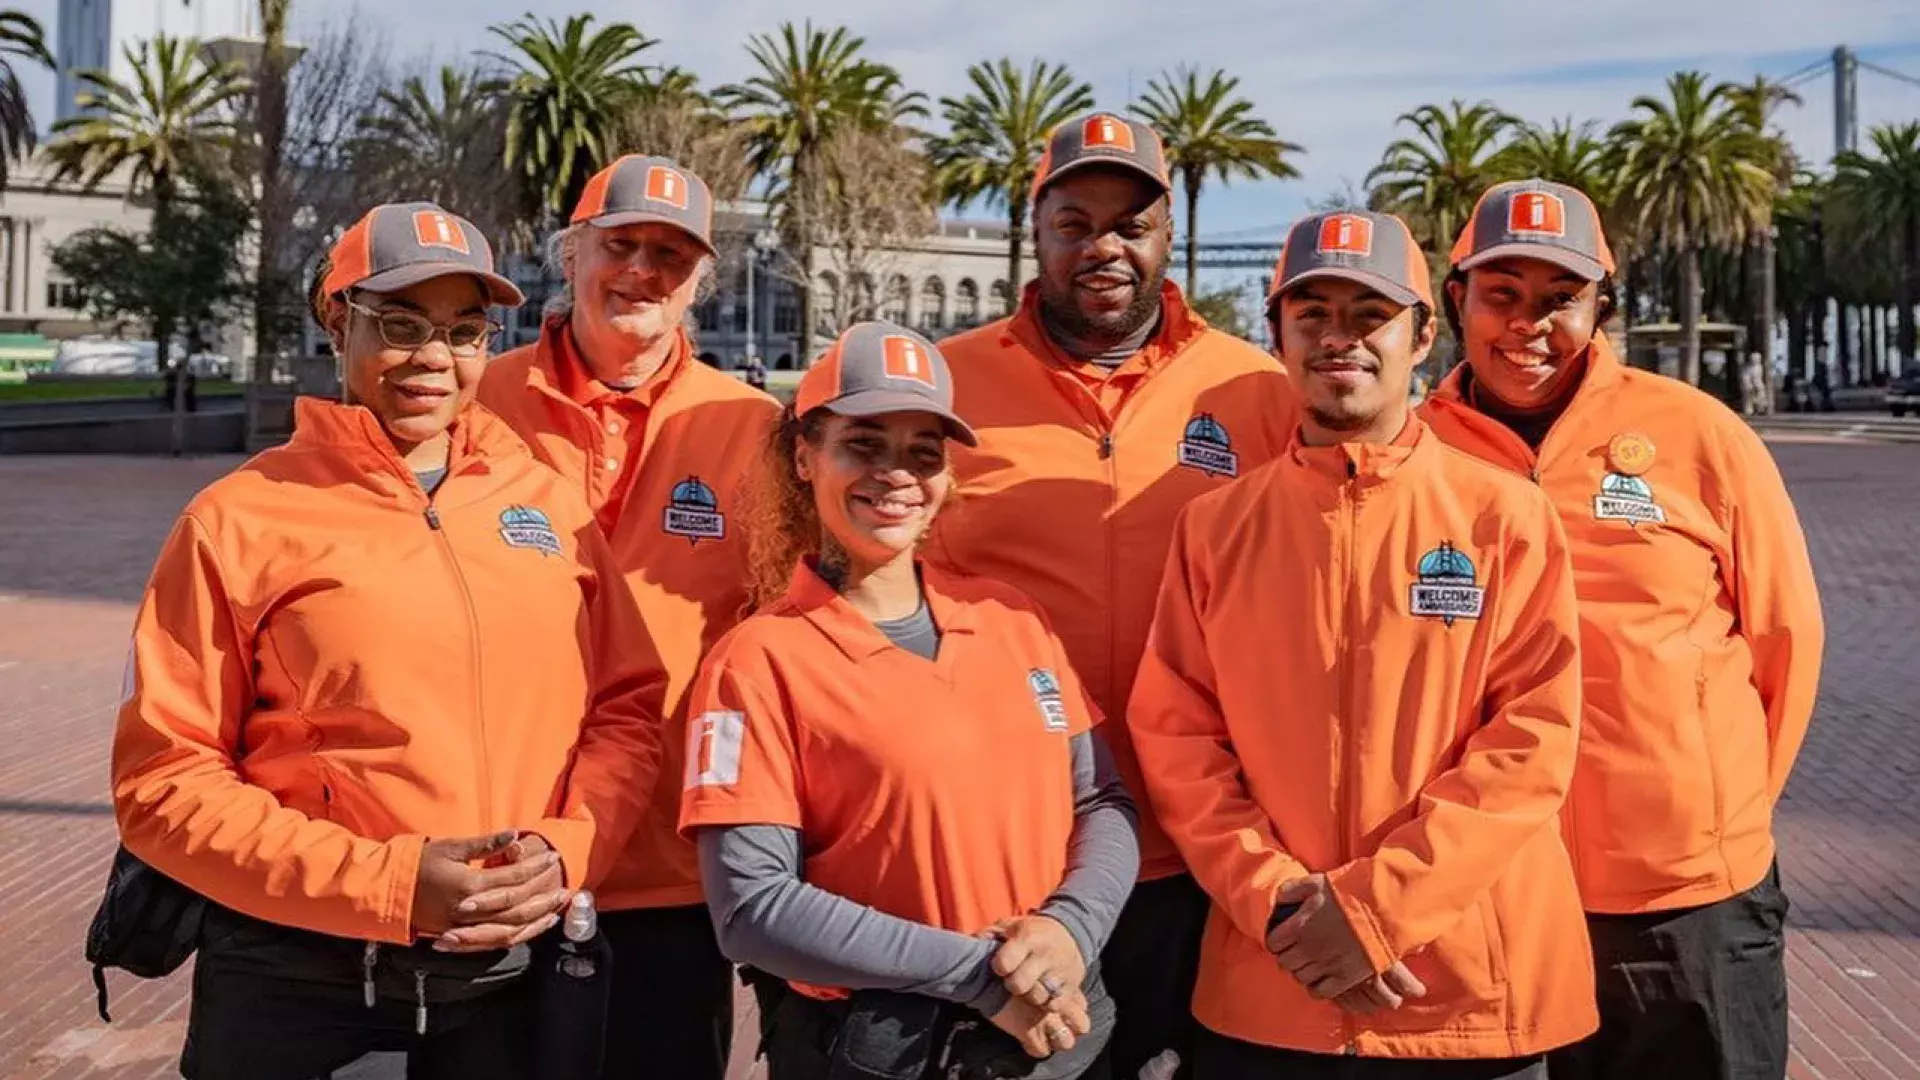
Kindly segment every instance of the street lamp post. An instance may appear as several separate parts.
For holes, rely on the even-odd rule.
[[[747,359],[749,369],[757,356],[759,331],[755,306],[757,289],[755,275],[758,263],[772,251],[778,240],[771,230],[763,228],[754,233],[747,259],[746,293],[747,331]]]

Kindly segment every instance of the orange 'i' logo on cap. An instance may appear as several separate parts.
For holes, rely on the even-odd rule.
[[[688,181],[677,171],[666,166],[650,166],[647,175],[645,193],[647,200],[663,203],[685,211],[688,204]]]
[[[1561,237],[1565,235],[1565,204],[1559,197],[1547,192],[1529,191],[1515,194],[1510,200],[1508,230],[1510,235],[1539,235]]]
[[[472,253],[463,228],[448,215],[440,211],[424,210],[415,212],[412,219],[417,244],[422,247],[440,247],[449,249],[464,255]]]
[[[931,388],[935,386],[931,359],[924,347],[913,339],[900,336],[887,336],[883,341],[884,371],[888,378],[919,382]]]
[[[1317,254],[1345,254],[1365,258],[1372,256],[1373,222],[1366,218],[1349,214],[1331,215],[1322,222],[1316,247]]]
[[[1126,153],[1134,153],[1136,149],[1132,128],[1119,118],[1107,115],[1100,115],[1087,119],[1083,131],[1083,146],[1088,149],[1111,149]]]

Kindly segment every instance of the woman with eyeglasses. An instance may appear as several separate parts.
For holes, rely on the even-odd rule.
[[[405,1052],[409,1078],[532,1078],[528,943],[552,927],[576,890],[593,887],[638,820],[660,759],[657,681],[639,676],[650,644],[585,502],[472,398],[497,328],[487,310],[522,302],[475,226],[429,203],[376,206],[336,243],[310,297],[341,364],[342,401],[300,398],[291,443],[262,453],[197,495],[167,538],[139,613],[113,755],[113,800],[126,849],[211,902],[200,934],[182,1075],[200,1080],[311,1080],[377,1052]]]

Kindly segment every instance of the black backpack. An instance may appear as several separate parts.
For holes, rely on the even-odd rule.
[[[159,872],[119,845],[116,850],[104,894],[88,930],[84,958],[91,965],[99,1015],[104,1022],[110,1022],[105,969],[117,967],[141,978],[160,978],[178,969],[196,951],[208,903],[203,897]]]

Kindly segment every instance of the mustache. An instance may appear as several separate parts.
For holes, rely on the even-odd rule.
[[[1130,281],[1137,283],[1139,276],[1125,260],[1116,260],[1084,269],[1075,273],[1074,280],[1078,281],[1097,276],[1113,276],[1124,277]]]
[[[1310,370],[1336,364],[1352,365],[1371,371],[1378,369],[1378,363],[1374,358],[1364,352],[1355,351],[1346,353],[1318,355],[1308,360],[1306,367]]]

